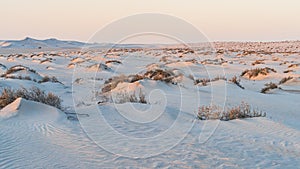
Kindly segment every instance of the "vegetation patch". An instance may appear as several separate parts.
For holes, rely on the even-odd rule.
[[[265,87],[261,90],[262,91],[260,92],[265,94],[269,91],[273,89],[279,88],[278,87],[278,85],[274,83],[270,82],[270,83],[265,84]]]
[[[23,88],[19,88],[21,89],[14,90],[10,88],[5,88],[0,96],[0,109],[4,108],[6,106],[14,101],[18,98],[23,98],[29,100],[38,102],[42,103],[55,107],[59,109],[62,109],[61,104],[62,100],[59,97],[52,93],[51,92],[47,93],[44,91],[36,87],[33,87],[29,89]]]
[[[260,68],[250,69],[250,70],[248,69],[242,72],[241,76],[250,78],[254,78],[260,75],[264,75],[265,76],[272,72],[276,73],[276,70],[272,68],[266,67],[264,68]]]
[[[224,109],[222,107],[214,105],[204,106],[199,107],[197,114],[198,119],[201,120],[220,120],[225,121],[237,119],[251,118],[258,117],[265,117],[266,115],[266,113],[252,108],[248,103],[242,102],[238,105],[233,107],[228,107]]]

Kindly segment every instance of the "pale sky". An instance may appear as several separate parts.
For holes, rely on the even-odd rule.
[[[197,0],[105,0],[6,0],[0,0],[0,40],[13,39],[22,39],[28,36],[35,38],[42,39],[53,37],[60,39],[87,41],[95,32],[111,22],[118,19],[135,14],[147,12],[148,13],[159,13],[168,14],[185,20],[193,25],[200,30],[212,41],[266,41],[289,40],[300,40],[300,0]]]

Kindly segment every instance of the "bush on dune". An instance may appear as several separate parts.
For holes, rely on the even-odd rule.
[[[276,70],[272,68],[266,67],[264,68],[257,68],[248,70],[248,69],[242,72],[241,76],[248,76],[249,78],[256,77],[259,75],[267,75],[271,72],[277,73],[276,72]]]
[[[274,83],[270,82],[270,83],[265,84],[265,89],[264,87],[261,91],[261,93],[265,93],[264,94],[273,89],[279,88],[278,87],[278,85]]]
[[[51,92],[47,93],[44,91],[36,87],[33,87],[29,89],[23,88],[15,90],[14,90],[10,88],[5,88],[0,96],[0,109],[1,109],[11,103],[18,98],[20,98],[20,97],[25,99],[42,103],[55,107],[59,109],[62,109],[61,104],[62,100],[59,97],[52,93]]]
[[[243,101],[240,105],[229,108],[224,109],[224,110],[220,107],[215,105],[203,106],[199,107],[197,114],[198,119],[203,120],[221,120],[226,121],[230,120],[247,118],[260,117],[265,117],[266,115],[266,113],[252,108],[251,107],[250,105],[244,102]]]

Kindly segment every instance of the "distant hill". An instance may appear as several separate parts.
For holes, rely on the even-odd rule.
[[[68,48],[78,48],[87,47],[92,48],[90,47],[103,48],[112,48],[110,47],[117,48],[135,48],[154,47],[158,47],[162,45],[154,44],[122,44],[102,43],[87,43],[76,41],[70,41],[60,40],[53,38],[43,40],[33,39],[35,38],[26,37],[25,39],[21,40],[0,40],[0,49],[51,49],[55,48],[59,49]]]
[[[86,43],[75,41],[64,41],[53,38],[44,40],[39,40],[27,37],[28,38],[26,38],[22,40],[8,40],[0,41],[0,48],[17,48],[30,49],[49,48],[75,48],[82,47],[86,45]]]

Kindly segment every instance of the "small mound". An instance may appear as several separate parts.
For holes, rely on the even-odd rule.
[[[17,65],[8,69],[5,74],[2,75],[2,77],[16,79],[21,79],[30,80],[39,81],[43,79],[43,77],[38,73],[34,70],[22,65]]]
[[[56,69],[50,66],[47,66],[46,69],[49,70],[54,70]]]
[[[276,70],[268,67],[264,67],[266,68],[260,68],[250,69],[250,70],[248,69],[242,72],[241,76],[252,80],[261,80],[265,78],[271,73],[276,73]]]
[[[2,109],[0,111],[0,119],[8,119],[13,117],[18,116],[18,118],[33,120],[46,121],[55,121],[61,119],[65,119],[65,117],[63,113],[59,110],[51,106],[41,103],[33,101],[31,101],[21,98],[17,98],[16,100]]]
[[[71,62],[74,63],[81,63],[85,61],[83,58],[75,57],[77,58],[72,59]]]
[[[67,68],[72,69],[76,66],[75,65],[74,63],[70,63],[67,67]]]
[[[22,98],[17,98],[16,100],[8,105],[2,109],[0,111],[0,119],[6,119],[12,117],[16,115],[20,107],[22,100]]]
[[[91,65],[86,68],[87,71],[111,71],[111,68],[104,64],[100,63],[101,64],[95,64]]]

